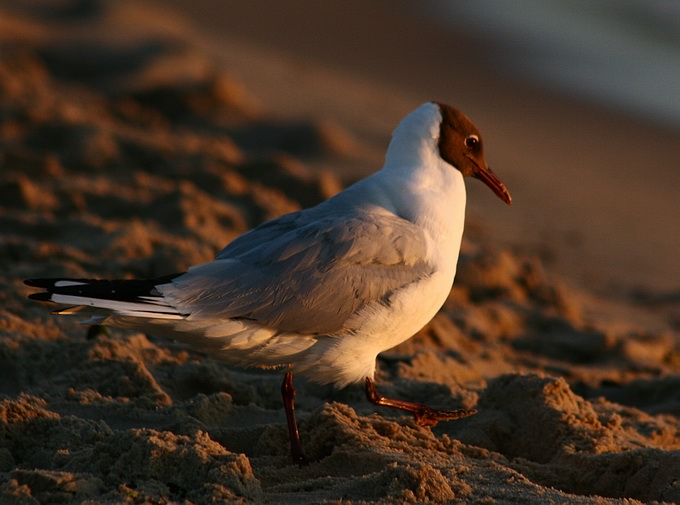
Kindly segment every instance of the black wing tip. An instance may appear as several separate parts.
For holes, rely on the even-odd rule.
[[[184,273],[177,273],[151,279],[123,279],[105,280],[77,278],[36,278],[23,280],[26,285],[45,290],[41,292],[30,294],[29,299],[40,301],[53,301],[53,295],[69,295],[81,297],[107,300],[130,301],[142,301],[139,299],[153,294],[156,286],[168,283]]]
[[[44,288],[53,285],[54,281],[54,279],[28,279],[24,280],[24,284],[25,284],[32,287],[37,287]],[[49,282],[47,281],[53,281],[51,282],[47,283]]]
[[[52,293],[51,291],[54,287],[57,281],[62,280],[55,278],[40,278],[36,279],[28,279],[24,280],[24,284],[33,287],[47,290],[41,292],[29,294],[28,297],[29,299],[39,301],[46,301],[44,302],[52,301]]]
[[[24,284],[36,288],[44,289],[45,291],[29,294],[28,298],[32,300],[48,302],[53,301],[52,298],[54,294],[58,292],[59,288],[57,287],[57,283],[65,281],[82,283],[84,284],[92,281],[88,279],[60,278],[34,278],[24,280]]]
[[[35,293],[28,295],[28,298],[33,300],[40,301],[51,301],[52,297],[52,294],[48,292],[41,292],[39,293]]]
[[[85,284],[89,283],[94,282],[94,279],[87,279],[65,278],[39,278],[35,279],[28,279],[24,280],[24,284],[33,287],[37,287],[47,289],[54,288],[58,282],[68,281],[69,282],[75,282]]]

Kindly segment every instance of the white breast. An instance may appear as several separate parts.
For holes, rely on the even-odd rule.
[[[350,334],[323,338],[308,351],[302,363],[293,366],[293,370],[307,374],[315,381],[333,383],[340,388],[374,375],[375,361],[378,354],[397,345],[411,337],[431,320],[446,300],[454,280],[463,231],[466,196],[462,174],[451,166],[442,166],[447,172],[444,180],[427,188],[420,187],[416,192],[410,192],[401,185],[401,191],[395,194],[395,213],[411,219],[425,230],[429,244],[427,261],[434,266],[434,275],[412,284],[395,295],[388,306],[377,303],[365,308],[355,316],[348,326],[358,329]]]

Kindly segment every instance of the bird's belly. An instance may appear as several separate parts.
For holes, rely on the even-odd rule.
[[[453,272],[448,274],[440,273],[413,286],[395,294],[389,305],[374,304],[365,308],[350,321],[353,331],[332,336],[320,337],[299,362],[293,364],[293,370],[302,373],[318,383],[332,383],[339,387],[362,381],[367,377],[374,377],[375,361],[378,354],[403,342],[411,337],[431,320],[443,304],[450,291],[453,279]]]

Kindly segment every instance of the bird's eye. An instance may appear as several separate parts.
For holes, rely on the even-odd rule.
[[[472,150],[476,150],[479,146],[480,140],[479,142],[479,137],[476,135],[469,135],[465,140],[465,144],[468,149]]]

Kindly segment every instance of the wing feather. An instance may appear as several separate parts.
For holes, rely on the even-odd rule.
[[[308,334],[333,334],[350,329],[347,324],[351,317],[367,305],[378,303],[388,305],[394,293],[432,274],[434,269],[427,261],[427,241],[423,231],[412,223],[389,213],[357,213],[347,220],[325,215],[309,220],[309,214],[297,212],[269,222],[238,238],[219,253],[216,261],[191,268],[187,273],[157,287],[167,301],[189,319],[252,319],[266,327],[281,331]]]

